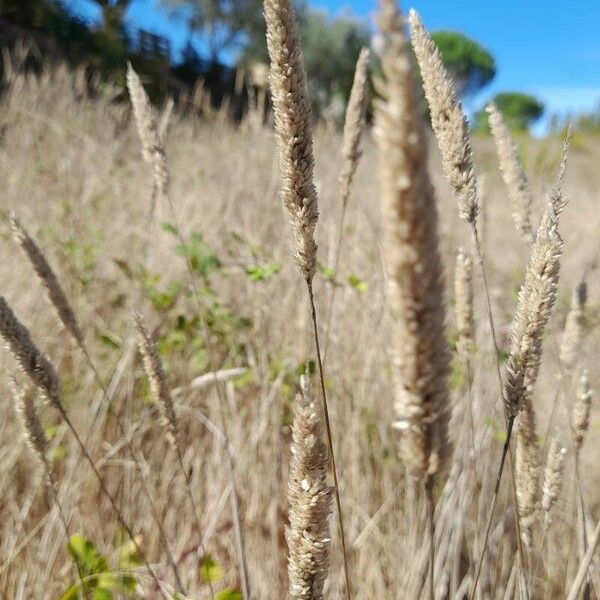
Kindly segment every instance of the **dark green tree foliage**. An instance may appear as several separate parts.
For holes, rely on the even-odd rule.
[[[350,93],[357,59],[362,47],[369,45],[369,35],[365,28],[357,21],[347,17],[330,20],[323,11],[307,10],[303,14],[300,26],[305,64],[308,75],[311,97],[317,113],[322,114],[330,106],[333,101],[338,100],[341,107],[345,107]]]
[[[95,31],[69,10],[67,3],[60,0],[0,0],[0,16],[33,35],[43,52],[48,49],[48,40],[52,40],[51,52],[55,53],[60,48],[59,55],[74,63],[84,62],[93,68],[106,72],[121,71],[128,57],[128,45],[121,19],[117,28],[118,34],[107,34],[104,28]],[[105,0],[97,0],[99,4]]]
[[[102,12],[102,24],[100,29],[94,33],[98,44],[104,49],[104,67],[113,70],[122,71],[123,60],[127,59],[130,43],[125,26],[125,14],[131,0],[93,0],[96,5],[98,5]]]
[[[124,29],[124,21],[125,13],[131,1],[132,0],[94,0],[95,4],[97,4],[102,11],[103,29],[108,32],[115,35],[123,35]]]
[[[475,41],[460,33],[452,31],[443,30],[432,33],[432,38],[440,51],[443,61],[453,78],[460,96],[466,96],[474,94],[490,83],[496,73],[496,66],[494,57],[483,47]]]
[[[543,103],[533,96],[517,92],[504,92],[496,95],[492,100],[502,115],[508,127],[514,130],[526,131],[543,115],[545,108]],[[486,111],[482,109],[475,114],[475,128],[484,131],[489,131],[488,118]]]

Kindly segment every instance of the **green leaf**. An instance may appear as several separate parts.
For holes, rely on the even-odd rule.
[[[494,436],[500,443],[505,443],[506,439],[506,432],[500,428],[492,417],[487,417],[485,420],[486,425],[491,429]]]
[[[295,371],[296,371],[297,376],[305,375],[306,374],[310,376],[314,375],[316,372],[316,365],[315,361],[311,359],[307,361],[301,361],[297,366]]]
[[[129,574],[109,572],[101,574],[98,578],[97,588],[110,591],[127,592],[134,592],[137,588],[137,580],[133,575]]]
[[[276,262],[271,262],[261,265],[254,265],[246,268],[246,273],[251,282],[258,282],[267,280],[280,272],[281,268],[281,264]]]
[[[210,554],[206,554],[204,557],[200,566],[199,573],[202,580],[207,583],[213,583],[218,582],[222,575],[222,570]]]
[[[80,569],[84,576],[96,575],[107,571],[107,561],[97,550],[91,541],[78,534],[71,535],[68,545],[68,550]]]
[[[73,584],[60,596],[59,600],[79,600],[79,596],[80,584]]]
[[[99,587],[95,587],[93,593],[93,600],[113,600],[113,596],[112,592],[108,589]]]
[[[56,424],[51,424],[44,427],[44,433],[46,438],[50,441],[54,439],[60,428],[60,426]]]
[[[335,278],[335,274],[336,276],[335,270],[331,267],[324,266],[320,264],[318,264],[318,269],[321,273],[323,276],[325,280],[334,282]]]
[[[368,288],[368,284],[360,279],[354,274],[349,275],[347,280],[350,285],[359,292],[365,292]]]
[[[242,596],[241,592],[228,588],[222,591],[215,595],[215,600],[243,600],[243,596]]]
[[[130,265],[126,261],[122,259],[116,259],[112,259],[114,263],[120,270],[125,276],[126,278],[130,280],[134,279],[134,272]]]
[[[181,287],[179,283],[173,282],[164,290],[157,289],[159,288],[147,286],[147,295],[154,308],[158,311],[166,311],[173,307],[181,291]]]
[[[100,341],[106,346],[113,349],[120,349],[122,346],[122,340],[115,334],[109,331],[104,332],[99,334]]]
[[[161,222],[161,228],[166,232],[172,235],[177,236],[178,234],[177,228],[172,224],[167,222],[163,222],[162,224]]]
[[[48,454],[48,458],[51,464],[64,459],[67,452],[66,447],[62,445],[57,445],[59,446],[54,447],[50,450]]]
[[[118,561],[119,569],[123,570],[130,569],[133,567],[139,566],[141,563],[136,546],[132,540],[127,540],[121,547],[119,551],[119,559]]]

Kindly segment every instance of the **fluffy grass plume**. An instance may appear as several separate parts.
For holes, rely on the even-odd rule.
[[[375,133],[379,149],[383,243],[383,255],[388,284],[388,295],[394,322],[393,365],[396,392],[395,409],[397,420],[396,425],[401,431],[401,455],[408,470],[416,477],[435,474],[440,468],[447,444],[448,392],[449,354],[445,334],[445,308],[442,266],[439,249],[436,200],[427,168],[426,140],[403,28],[403,20],[393,0],[383,0],[377,19],[382,44],[380,54],[383,78],[376,83],[380,95],[375,104]]]
[[[48,465],[46,455],[48,442],[35,405],[35,395],[29,387],[18,388],[16,384],[13,384],[13,393],[16,411],[21,422],[26,441],[31,451],[41,463],[47,473]]]
[[[353,83],[346,112],[343,132],[342,149],[343,166],[339,177],[342,203],[346,204],[348,200],[352,181],[361,155],[360,142],[365,116],[365,111],[368,88],[368,70],[370,54],[369,49],[363,48],[360,53],[356,65]]]
[[[56,406],[61,408],[60,385],[58,376],[54,367],[50,361],[37,347],[34,343],[27,328],[20,322],[4,298],[0,296],[0,334],[6,342],[16,361],[23,371],[40,390],[50,402]]]
[[[527,177],[523,169],[517,148],[508,128],[504,122],[501,114],[493,102],[486,107],[489,118],[489,124],[496,146],[501,173],[512,205],[512,216],[517,230],[524,241],[530,245],[534,239],[534,233],[531,222],[531,213],[533,198]]]
[[[543,338],[546,326],[556,299],[563,242],[558,230],[559,218],[566,203],[562,190],[562,184],[566,165],[567,147],[565,142],[557,179],[550,192],[546,208],[537,231],[535,242],[532,246],[524,283],[520,289],[517,309],[511,328],[511,342],[504,383],[504,395],[507,418],[515,418],[525,398],[530,396],[537,377],[541,360]]]
[[[295,241],[295,260],[305,280],[310,284],[316,271],[317,246],[314,237],[314,233],[318,219],[318,201],[313,179],[314,163],[312,135],[311,110],[307,89],[305,72],[298,35],[293,6],[290,0],[265,0],[264,8],[267,31],[267,43],[270,60],[270,83],[278,145],[281,180],[281,198],[290,220]]]
[[[168,190],[169,176],[164,149],[158,127],[156,116],[139,77],[132,67],[128,62],[126,79],[132,105],[134,117],[141,143],[143,159],[152,167],[154,188],[159,197],[166,195]]]
[[[515,483],[517,506],[521,537],[526,547],[530,550],[532,542],[532,528],[537,518],[538,513],[539,487],[539,448],[537,439],[535,414],[531,400],[527,398],[524,402],[519,416],[516,433],[515,466]]]
[[[79,345],[83,346],[83,337],[79,325],[65,293],[62,288],[54,272],[45,257],[43,252],[15,215],[11,213],[10,222],[13,238],[22,249],[39,278],[50,301],[56,311],[61,322]]]
[[[322,422],[319,407],[308,395],[307,391],[303,385],[302,393],[298,395],[294,407],[294,417],[292,427],[291,455],[287,493],[289,508],[289,525],[285,532],[289,552],[288,561],[289,595],[290,600],[321,600],[323,596],[323,586],[329,570],[329,549],[330,543],[329,522],[332,500],[332,488],[327,485],[327,472],[329,461],[327,447],[322,438]]]
[[[479,211],[479,206],[468,123],[465,114],[457,97],[453,82],[444,65],[440,53],[424,27],[418,13],[414,10],[410,10],[408,19],[410,26],[412,43],[422,77],[425,94],[430,110],[432,126],[436,136],[441,154],[444,172],[457,200],[460,217],[472,224],[475,220]]]
[[[571,426],[574,438],[575,452],[579,452],[583,443],[585,435],[589,429],[591,405],[593,394],[589,382],[588,371],[584,369],[581,374],[579,383],[576,392],[576,397],[572,412],[571,421]]]
[[[175,447],[177,446],[178,426],[177,417],[171,394],[170,388],[167,383],[161,360],[155,343],[145,326],[143,319],[140,314],[135,314],[135,320],[136,328],[138,335],[138,346],[143,359],[144,368],[149,380],[152,393],[160,408],[164,425],[168,433],[168,437],[171,444]]]
[[[473,310],[473,262],[469,253],[461,248],[457,253],[455,269],[455,292],[456,314],[456,323],[458,339],[457,343],[458,351],[463,359],[467,358],[472,349],[475,333],[475,322]]]
[[[561,443],[558,435],[556,432],[551,441],[547,456],[544,474],[544,480],[542,488],[542,509],[544,513],[545,522],[549,522],[550,518],[550,512],[557,501],[562,487],[563,481],[564,462],[566,454],[566,449]]]
[[[580,281],[574,290],[570,309],[567,316],[559,350],[559,358],[565,370],[570,372],[575,367],[578,353],[582,342],[584,325],[585,311],[585,307],[587,299],[587,285],[585,281]]]

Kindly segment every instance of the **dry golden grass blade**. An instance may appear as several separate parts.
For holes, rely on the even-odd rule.
[[[576,394],[576,399],[572,411],[571,422],[576,454],[580,452],[585,436],[589,428],[590,420],[591,403],[593,396],[593,392],[590,387],[588,371],[585,368],[582,372]]]
[[[342,152],[343,164],[339,179],[342,207],[343,211],[349,199],[351,186],[361,154],[360,142],[364,125],[368,91],[368,71],[370,52],[367,48],[363,48],[359,55],[356,65],[352,88],[346,111],[342,140]],[[344,226],[342,218],[340,227]]]
[[[169,177],[165,153],[155,114],[139,77],[129,62],[127,68],[127,85],[129,92],[136,124],[142,147],[142,154],[145,161],[152,167],[154,187],[159,198],[164,196],[168,193]]]

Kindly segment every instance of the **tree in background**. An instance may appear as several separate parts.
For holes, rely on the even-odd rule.
[[[92,0],[102,10],[103,28],[105,31],[115,35],[122,35],[124,31],[124,23],[125,13],[132,0]]]
[[[544,104],[533,96],[517,92],[503,92],[495,95],[492,100],[503,116],[505,122],[510,129],[521,131],[528,131],[531,126],[543,115],[545,108]],[[475,129],[482,131],[489,131],[488,120],[488,116],[484,108],[475,114]]]
[[[305,65],[307,71],[312,103],[316,115],[325,115],[335,120],[342,119],[352,84],[356,61],[362,47],[370,46],[370,35],[365,25],[358,20],[348,16],[329,18],[325,11],[313,9],[304,4],[296,7]],[[249,33],[247,45],[242,54],[241,63],[263,62],[268,64],[265,37],[264,24],[262,20],[258,26]]]
[[[475,94],[491,82],[496,73],[496,65],[494,57],[482,46],[477,42],[458,32],[445,30],[441,30],[432,33],[432,38],[440,51],[443,62],[453,78],[459,95],[463,97]]]
[[[125,25],[125,14],[132,0],[92,0],[100,9],[102,13],[102,25],[96,36],[99,44],[103,46],[103,61],[106,68],[111,69],[122,70],[123,61],[127,60],[128,55],[129,41]]]
[[[107,5],[103,11],[104,18],[100,29],[93,28],[73,11],[65,0],[0,0],[0,16],[33,36],[33,48],[40,44],[42,49],[49,52],[39,54],[39,60],[52,58],[58,49],[59,55],[74,64],[84,63],[93,69],[112,74],[117,70],[122,70],[128,56],[128,45],[122,18],[115,18],[118,13],[117,7],[112,6],[114,12],[106,17],[112,7]],[[108,0],[94,0],[102,10],[101,4],[117,4]],[[7,41],[9,49],[18,36],[15,32],[15,37]],[[56,47],[49,45],[45,39],[57,43]],[[37,58],[33,63],[41,66]],[[111,24],[107,29],[105,21]],[[123,0],[116,1],[124,4]],[[37,37],[39,33],[43,38]]]
[[[162,4],[170,10],[174,16],[178,16],[186,21],[191,39],[188,44],[188,53],[192,51],[191,38],[193,34],[198,34],[205,42],[208,49],[208,56],[211,63],[216,64],[220,61],[224,52],[237,48],[243,44],[249,32],[256,29],[262,20],[262,0],[161,0]]]

